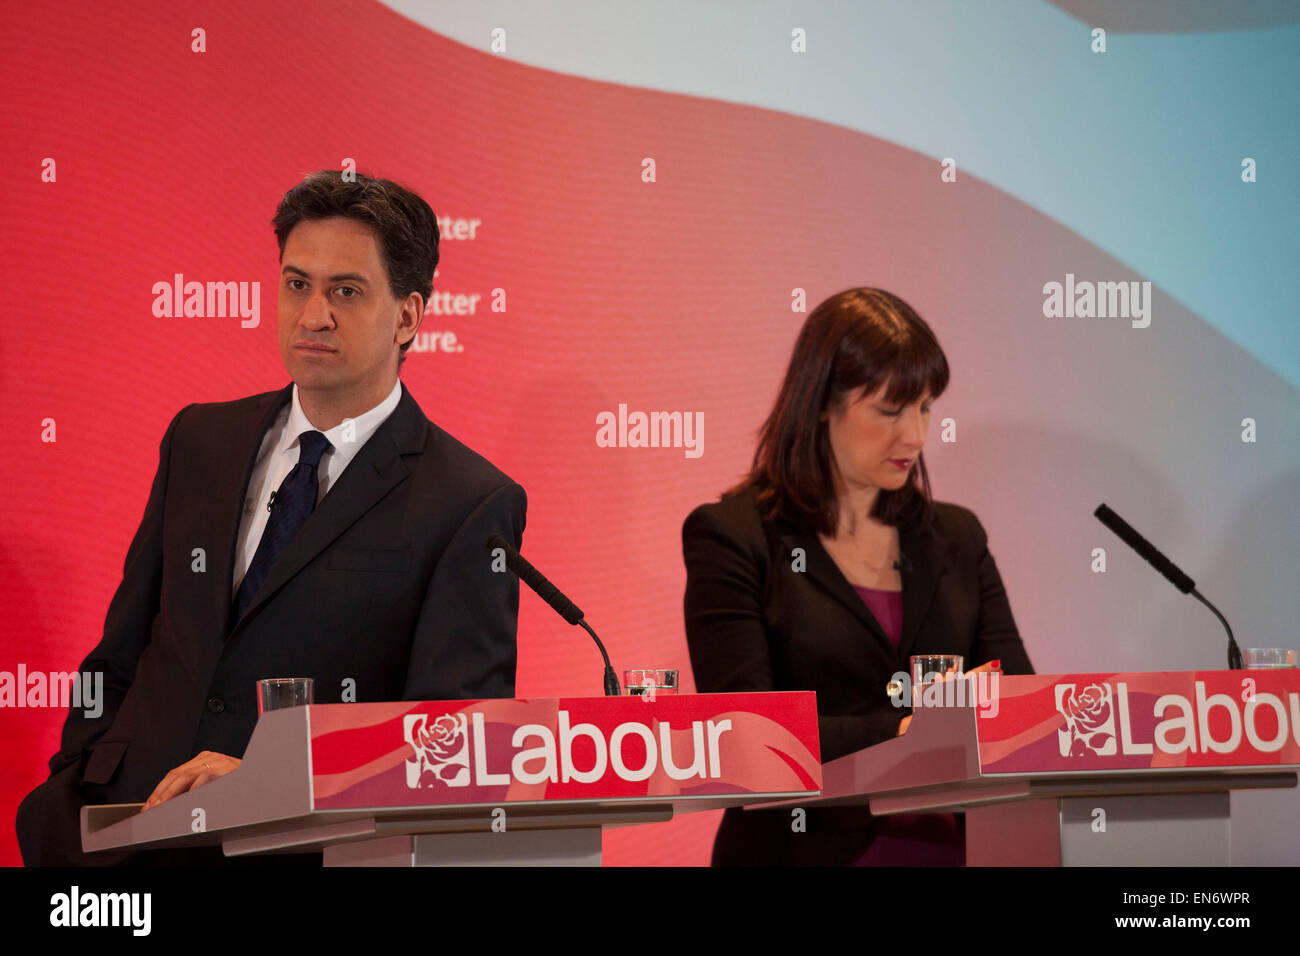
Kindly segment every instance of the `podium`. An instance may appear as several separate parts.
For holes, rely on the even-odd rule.
[[[1055,866],[1230,865],[1230,791],[1241,789],[1295,787],[1300,766],[1300,670],[1270,670],[1014,676],[976,675],[926,686],[906,734],[823,765],[823,794],[812,805],[869,805],[873,814],[966,812],[967,865]]]
[[[80,810],[84,851],[220,845],[227,856],[320,851],[325,866],[536,865],[600,865],[602,828],[667,821],[676,813],[817,794],[822,786],[815,699],[812,692],[596,698],[328,704],[283,709],[261,715],[238,769],[143,813],[141,804],[86,806]]]

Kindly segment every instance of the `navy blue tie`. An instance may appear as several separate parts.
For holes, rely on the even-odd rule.
[[[317,431],[307,431],[299,436],[299,461],[285,478],[272,497],[271,512],[255,555],[241,583],[237,596],[234,621],[239,620],[284,550],[297,533],[315,507],[318,491],[317,469],[324,452],[332,447],[323,434]]]

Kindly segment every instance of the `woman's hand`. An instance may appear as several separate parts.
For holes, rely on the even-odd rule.
[[[1000,660],[994,660],[981,665],[963,673],[962,677],[981,672],[996,672],[1001,673],[1001,667]],[[906,732],[912,719],[912,715],[908,715],[901,720],[896,736],[901,736]],[[943,680],[956,675],[943,675],[938,678]]]

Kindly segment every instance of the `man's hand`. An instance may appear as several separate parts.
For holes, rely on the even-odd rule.
[[[193,759],[169,772],[157,786],[144,805],[143,810],[147,810],[181,794],[199,787],[238,768],[242,760],[225,755],[208,751],[203,751]]]

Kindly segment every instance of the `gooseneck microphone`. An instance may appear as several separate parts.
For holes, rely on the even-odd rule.
[[[621,692],[619,683],[604,646],[594,631],[585,621],[583,612],[553,584],[525,559],[500,534],[494,534],[485,541],[490,552],[500,548],[503,553],[508,567],[530,588],[571,625],[581,626],[590,634],[602,654],[605,666],[604,677],[604,691],[607,696],[619,696]]]
[[[1228,634],[1228,667],[1234,670],[1243,668],[1242,655],[1228,623],[1221,613],[1196,590],[1194,581],[1103,502],[1094,512],[1095,516],[1183,593],[1189,593],[1208,607],[1218,617]]]

